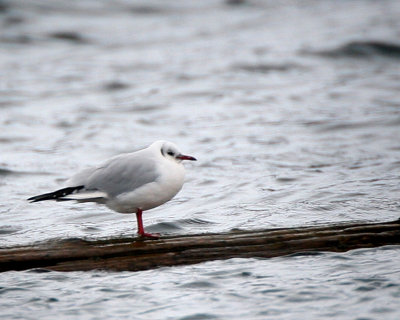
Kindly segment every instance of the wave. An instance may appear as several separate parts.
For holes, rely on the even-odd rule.
[[[291,63],[274,63],[264,64],[266,63],[260,64],[249,64],[244,63],[240,64],[236,64],[231,67],[236,71],[244,71],[252,73],[260,73],[279,72],[283,72],[290,71],[296,69],[303,69],[304,67],[297,64]]]
[[[335,58],[346,57],[366,58],[377,57],[387,57],[391,58],[400,59],[400,44],[393,43],[380,41],[353,41],[336,48],[328,50],[324,50],[311,53],[327,57]]]

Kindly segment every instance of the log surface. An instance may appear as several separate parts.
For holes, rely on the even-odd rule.
[[[81,239],[54,240],[26,246],[0,249],[0,271],[23,270],[38,268],[60,271],[84,271],[97,269],[119,271],[135,271],[151,269],[159,267],[193,264],[208,261],[235,258],[245,258],[256,257],[267,258],[299,253],[322,251],[342,252],[359,248],[368,248],[389,245],[400,244],[400,220],[390,222],[376,223],[357,223],[322,226],[248,231],[233,231],[228,233],[214,234],[205,234],[163,237],[158,240],[144,240],[136,238],[123,238],[89,241]]]

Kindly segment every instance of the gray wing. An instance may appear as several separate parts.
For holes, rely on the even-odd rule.
[[[70,180],[69,184],[85,185],[84,186],[86,190],[96,190],[104,192],[110,197],[114,197],[122,193],[132,191],[148,183],[156,181],[158,179],[159,175],[155,161],[147,158],[143,157],[141,152],[137,153],[121,155],[113,158],[96,168],[87,169],[79,173]]]

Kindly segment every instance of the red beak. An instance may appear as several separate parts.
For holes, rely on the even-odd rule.
[[[185,155],[181,155],[183,154],[179,155],[175,158],[177,158],[181,160],[186,160],[197,161],[197,159],[191,156]]]

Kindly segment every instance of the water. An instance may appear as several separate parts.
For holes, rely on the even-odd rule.
[[[175,234],[228,231],[234,228],[249,229],[309,225],[349,221],[386,221],[399,218],[400,164],[400,39],[400,4],[396,1],[251,1],[240,4],[220,1],[177,2],[171,1],[78,1],[19,1],[1,1],[0,94],[0,179],[1,200],[0,247],[66,237],[100,238],[135,235],[135,217],[112,213],[108,209],[90,204],[77,206],[67,203],[26,204],[25,198],[60,187],[63,181],[78,170],[119,153],[139,149],[160,138],[173,141],[186,153],[195,156],[200,161],[187,164],[187,183],[174,200],[145,214],[144,221],[148,231]],[[134,273],[61,273],[9,272],[0,275],[0,314],[7,319],[63,318],[68,319],[244,319],[296,319],[305,315],[310,319],[397,319],[400,315],[395,305],[399,297],[398,246],[335,254],[286,257],[266,260],[238,259]]]

